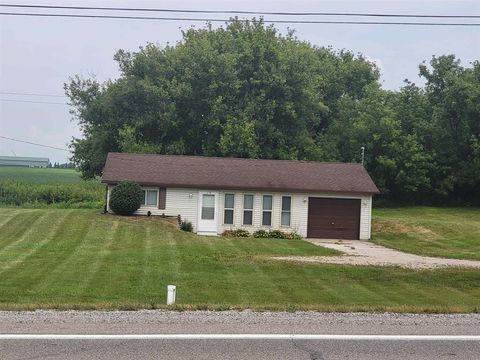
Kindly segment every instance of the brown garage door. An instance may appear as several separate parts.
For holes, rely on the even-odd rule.
[[[309,197],[308,210],[308,224],[307,237],[312,238],[341,239],[359,239],[360,211],[360,199],[344,199],[322,198]]]

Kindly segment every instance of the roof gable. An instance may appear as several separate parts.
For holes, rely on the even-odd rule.
[[[362,165],[354,163],[339,163],[317,162],[285,160],[269,160],[192,156],[115,153],[109,153],[102,177],[102,183],[117,183],[124,180],[131,180],[143,185],[155,185],[169,187],[187,187],[213,189],[227,189],[277,191],[308,192],[376,193],[380,192]]]

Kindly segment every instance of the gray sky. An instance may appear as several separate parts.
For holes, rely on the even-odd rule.
[[[76,73],[85,76],[95,75],[101,81],[117,77],[119,73],[113,55],[117,49],[135,50],[149,41],[163,46],[168,42],[172,44],[181,38],[180,30],[191,26],[202,27],[202,22],[168,22],[152,20],[86,19],[0,16],[0,92],[12,92],[57,95],[63,95],[63,83]],[[418,64],[434,55],[454,54],[461,59],[464,66],[475,60],[480,60],[480,27],[413,27],[366,25],[318,25],[297,24],[289,26],[295,29],[299,38],[320,46],[331,46],[335,49],[347,49],[361,53],[377,63],[381,70],[383,87],[389,89],[398,89],[406,78],[417,83],[422,83],[418,77]],[[480,15],[480,0],[400,0],[367,1],[345,0],[330,1],[296,0],[263,0],[141,1],[102,0],[94,1],[56,1],[10,0],[2,3],[97,6],[139,7],[222,10],[349,12],[392,13],[457,14]],[[0,135],[64,148],[72,136],[80,136],[77,125],[72,121],[67,106],[59,104],[32,103],[24,101],[35,101],[61,103],[69,100],[61,97],[31,96],[0,94],[0,120]],[[0,138],[0,155],[35,156],[47,156],[53,161],[65,162],[69,153],[6,140]],[[223,18],[227,15],[199,15],[193,16]],[[284,34],[288,25],[280,24],[278,27]],[[265,16],[266,20],[274,20],[282,17]],[[4,8],[0,11],[23,12]],[[176,16],[158,13],[152,16]],[[184,17],[192,17],[192,13],[180,15]],[[464,20],[472,23],[480,20]],[[139,13],[135,15],[153,15]]]

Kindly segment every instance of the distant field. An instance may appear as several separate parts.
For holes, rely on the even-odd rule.
[[[372,240],[377,243],[388,247],[411,253],[428,256],[480,260],[480,208],[469,208],[409,207],[407,208],[375,209],[373,213],[373,231]]]
[[[75,170],[69,169],[38,168],[16,167],[0,167],[0,205],[6,206],[39,207],[90,208],[101,208],[104,202],[105,188],[98,180],[88,181],[82,180],[79,173]]]
[[[0,166],[0,182],[10,181],[43,184],[76,184],[84,182],[80,177],[80,173],[72,169],[37,168],[20,167]]]
[[[298,240],[205,237],[183,232],[158,217],[123,217],[101,214],[100,210],[64,209],[36,209],[2,208],[0,214],[0,309],[27,309],[48,308],[71,309],[133,309],[165,307],[167,284],[177,284],[177,309],[229,309],[353,311],[450,312],[480,312],[480,271],[471,269],[411,270],[391,267],[345,266],[326,264],[303,264],[270,260],[270,256],[309,255],[337,255],[333,251]]]

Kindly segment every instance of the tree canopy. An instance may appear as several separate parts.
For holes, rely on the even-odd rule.
[[[64,86],[73,106],[73,114],[82,129],[83,137],[72,141],[73,160],[87,179],[101,174],[108,151],[136,152],[325,161],[360,161],[360,146],[366,147],[366,167],[383,193],[394,200],[439,201],[480,201],[480,66],[478,62],[465,69],[454,56],[433,57],[430,63],[419,65],[420,75],[427,79],[424,88],[408,82],[398,91],[386,91],[380,87],[378,68],[361,55],[348,51],[314,46],[296,38],[292,32],[282,36],[273,26],[254,20],[249,22],[233,21],[222,27],[214,29],[210,26],[184,31],[182,40],[174,46],[159,47],[151,43],[135,52],[118,51],[113,58],[118,62],[121,74],[117,80],[101,84],[94,79],[73,78]]]

